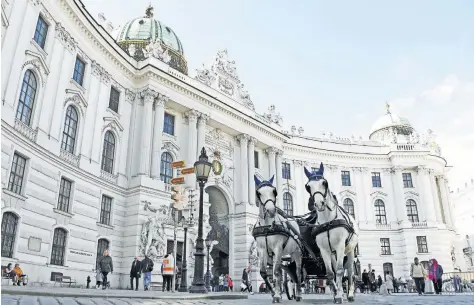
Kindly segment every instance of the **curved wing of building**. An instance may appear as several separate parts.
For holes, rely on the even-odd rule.
[[[210,248],[213,275],[228,273],[238,280],[245,266],[259,267],[250,231],[258,218],[253,174],[261,178],[275,177],[280,196],[278,205],[289,214],[306,214],[308,196],[304,189],[305,179],[303,167],[316,167],[324,161],[328,180],[341,205],[355,217],[361,231],[358,257],[364,269],[370,264],[379,274],[390,269],[397,278],[409,276],[409,265],[416,255],[423,262],[435,256],[448,272],[456,267],[451,255],[462,255],[455,241],[458,237],[453,226],[453,213],[446,180],[447,164],[431,132],[419,134],[406,119],[388,111],[372,126],[369,140],[336,137],[330,133],[317,136],[305,135],[303,128],[282,130],[282,116],[270,104],[267,113],[257,113],[252,100],[237,72],[236,64],[226,50],[218,51],[210,65],[197,69],[195,78],[189,76],[183,45],[175,32],[154,17],[152,8],[148,7],[144,15],[132,19],[117,29],[101,15],[95,20],[79,0],[43,1],[2,1],[2,262],[20,262],[24,271],[39,281],[50,281],[54,271],[80,280],[91,274],[104,250],[109,249],[115,265],[112,286],[126,286],[133,257],[147,254],[159,264],[166,253],[176,253],[176,263],[179,268],[186,257],[189,270],[193,267],[197,223],[188,221],[187,241],[173,216],[196,217],[198,196],[194,174],[184,175],[185,182],[179,196],[185,198],[182,211],[176,213],[171,210],[171,179],[180,176],[180,169],[173,169],[172,162],[181,161],[191,168],[204,146],[212,162],[220,164],[222,171],[219,175],[211,174],[205,192],[204,234],[214,241]],[[187,253],[183,253],[183,242],[187,243]],[[152,273],[160,274],[157,265]]]

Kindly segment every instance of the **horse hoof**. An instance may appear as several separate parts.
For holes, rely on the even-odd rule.
[[[348,302],[354,302],[355,298],[353,297],[348,297]]]
[[[273,302],[271,303],[280,303],[280,298],[278,297],[273,297]]]
[[[301,296],[298,296],[294,299],[298,302],[300,302],[302,300]]]
[[[338,304],[342,304],[342,298],[334,298],[334,303]]]

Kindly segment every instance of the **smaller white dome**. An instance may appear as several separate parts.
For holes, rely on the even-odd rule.
[[[370,131],[370,135],[380,130],[385,129],[391,127],[405,127],[411,129],[413,128],[408,120],[408,119],[401,117],[396,114],[392,113],[389,110],[385,115],[381,117],[373,124],[371,129]]]

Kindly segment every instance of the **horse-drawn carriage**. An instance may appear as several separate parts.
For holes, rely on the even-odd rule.
[[[273,177],[267,181],[261,181],[255,176],[257,203],[259,210],[259,218],[253,229],[252,234],[256,241],[260,263],[260,273],[271,293],[273,298],[273,302],[281,302],[282,285],[290,301],[294,297],[297,301],[301,301],[301,289],[309,279],[326,279],[334,294],[334,301],[341,304],[343,291],[342,284],[343,277],[347,272],[347,301],[354,301],[354,283],[355,275],[361,272],[356,270],[355,257],[355,249],[358,243],[358,237],[359,231],[353,218],[339,206],[336,198],[329,189],[328,181],[323,177],[324,168],[322,163],[319,170],[310,172],[305,168],[305,173],[308,178],[305,188],[311,196],[308,205],[310,213],[300,216],[289,216],[276,206],[277,192],[273,184]],[[273,273],[270,277],[267,273],[267,265],[273,265]],[[296,286],[293,290],[289,286],[290,281]]]

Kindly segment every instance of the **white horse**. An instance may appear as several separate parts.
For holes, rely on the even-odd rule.
[[[305,173],[308,178],[306,189],[310,195],[310,199],[313,203],[318,215],[316,226],[313,230],[312,233],[321,252],[321,255],[324,261],[330,286],[333,290],[334,294],[334,301],[337,303],[342,303],[342,296],[343,292],[342,281],[345,271],[343,262],[346,255],[347,261],[346,266],[348,279],[347,296],[349,302],[354,302],[354,267],[355,249],[358,243],[359,230],[352,216],[351,216],[339,206],[337,200],[331,191],[328,182],[324,177],[324,167],[321,162],[319,170],[310,173],[305,167]]]
[[[267,181],[261,181],[254,175],[255,184],[256,182],[257,207],[259,207],[259,218],[254,228],[252,233],[256,241],[260,260],[260,273],[262,277],[271,291],[273,298],[273,303],[281,301],[282,259],[283,256],[289,255],[296,265],[297,280],[295,301],[301,301],[301,291],[302,245],[298,240],[299,232],[299,226],[295,221],[289,220],[281,215],[276,207],[277,191],[273,185],[273,177]],[[275,287],[272,287],[266,272],[266,267],[269,262],[273,262],[273,278],[275,281]]]

